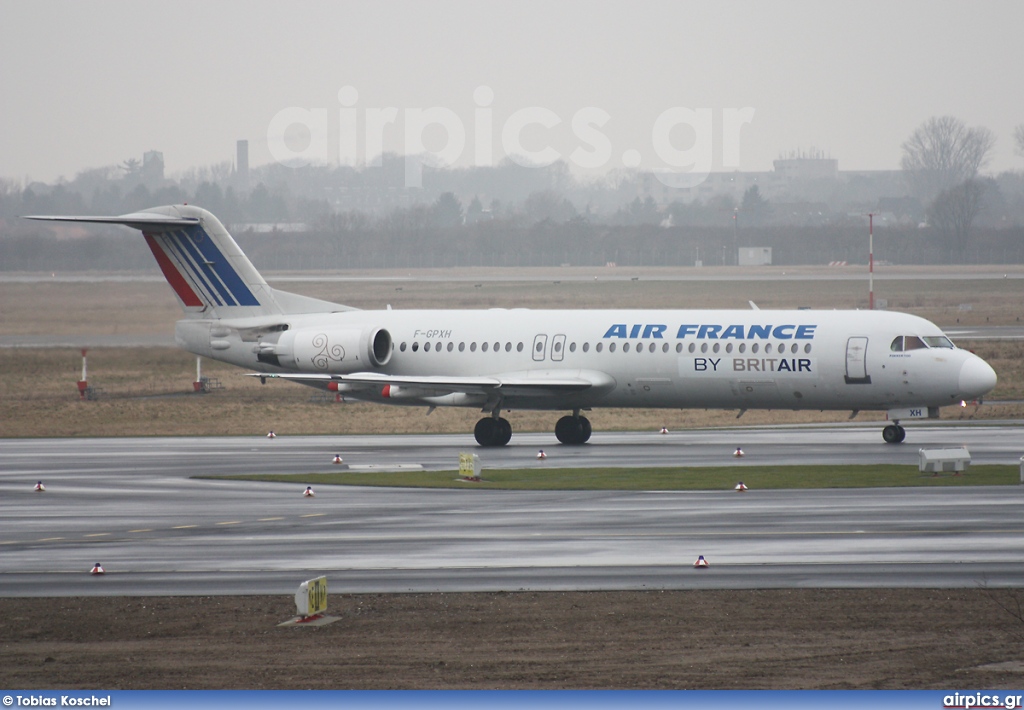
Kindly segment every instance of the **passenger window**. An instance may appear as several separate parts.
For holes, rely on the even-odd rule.
[[[507,342],[505,347],[505,351],[507,352],[511,352],[512,346],[511,342]]]
[[[811,344],[809,343],[804,346],[804,352],[808,354],[811,352],[812,348]]]
[[[442,346],[441,342],[437,342],[435,345],[435,349],[437,352],[441,352],[442,350]]]
[[[447,346],[447,351],[451,353],[454,349],[454,342],[449,342]]]
[[[494,345],[494,350],[495,352],[499,352],[500,350],[500,344],[499,342],[495,342]]]
[[[703,343],[702,345],[701,343],[701,352],[703,353],[707,353],[708,349],[708,345],[707,343]]]
[[[400,350],[401,352],[405,352],[407,346],[405,342],[402,342],[400,346]]]
[[[475,342],[471,342],[470,347],[470,352],[475,352],[477,348],[477,344]]]
[[[744,343],[740,343],[738,347],[738,352],[742,354],[743,353],[745,352],[746,348],[746,344]]]
[[[576,348],[576,344],[573,342],[574,343],[570,343],[569,350],[571,352],[575,352]]]
[[[602,350],[603,344],[599,342],[599,343],[596,344],[595,348],[596,352],[601,352]]]
[[[429,352],[431,349],[431,344],[428,342],[424,344],[424,350],[425,352]]]
[[[630,348],[630,344],[628,342],[623,344],[623,352],[629,352]]]
[[[893,352],[902,352],[904,348],[903,345],[903,336],[897,336],[892,342],[889,349]]]
[[[481,345],[481,350],[482,352],[486,352],[488,351],[489,343],[485,342],[484,341]]]
[[[460,352],[464,352],[465,348],[465,344],[464,342],[460,342],[458,347],[459,351]]]
[[[649,352],[654,353],[656,349],[656,345],[655,343],[651,343],[648,348]],[[667,350],[667,344],[665,344],[663,349]]]
[[[720,345],[719,343],[715,343],[712,348],[712,349],[714,353],[718,353],[720,349]]]
[[[765,346],[765,353],[771,353],[772,351],[772,344],[768,342]]]
[[[733,347],[732,343],[728,343],[726,346],[725,351],[727,353],[731,353],[733,349]]]
[[[589,351],[589,343],[584,343],[582,347],[583,352],[585,352],[585,353]]]
[[[413,352],[417,352],[419,349],[419,344],[416,342],[415,341],[412,345],[412,350]]]
[[[677,343],[676,347],[676,351],[677,353],[681,353],[683,351],[683,347],[682,343]]]
[[[758,352],[759,348],[759,344],[757,343],[753,343],[751,347],[751,353],[757,354],[756,353]]]
[[[522,352],[524,348],[524,344],[521,342],[520,341],[517,345],[517,352]]]
[[[616,348],[616,342],[615,344],[614,342],[609,344],[609,352],[615,352]]]
[[[688,347],[688,352],[690,353],[694,353],[695,351],[695,343],[690,343]]]

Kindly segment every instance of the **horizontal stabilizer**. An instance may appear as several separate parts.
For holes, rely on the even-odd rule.
[[[25,219],[43,221],[118,224],[149,232],[161,231],[165,229],[185,227],[199,224],[199,219],[194,217],[177,217],[149,212],[140,212],[117,216],[50,216],[44,215],[26,216]]]

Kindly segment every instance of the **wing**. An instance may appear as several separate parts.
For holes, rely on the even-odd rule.
[[[281,379],[306,384],[333,391],[354,392],[379,390],[386,397],[391,388],[411,388],[422,396],[437,396],[449,394],[523,396],[539,396],[577,393],[592,389],[614,388],[615,380],[604,372],[583,370],[561,371],[544,370],[509,373],[486,376],[408,376],[371,373],[356,373],[348,375],[338,375],[314,373],[251,373],[250,376],[266,379]]]

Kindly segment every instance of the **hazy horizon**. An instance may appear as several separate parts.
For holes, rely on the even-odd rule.
[[[505,157],[502,129],[518,111],[552,121],[521,130],[523,149],[558,154],[580,175],[600,174],[638,161],[640,170],[665,168],[651,131],[660,116],[679,108],[703,113],[711,169],[768,170],[780,155],[814,148],[839,161],[840,170],[898,169],[902,142],[928,117],[948,114],[992,130],[997,140],[987,172],[1024,169],[1024,158],[1014,155],[1012,129],[1024,121],[1018,44],[1024,4],[1006,1],[975,5],[958,2],[756,3],[750,2],[548,3],[529,0],[512,5],[465,2],[295,2],[154,3],[117,1],[101,3],[15,2],[0,4],[0,71],[5,101],[0,117],[0,176],[21,181],[69,179],[82,170],[117,164],[151,150],[162,151],[168,174],[234,159],[236,139],[248,139],[252,167],[273,161],[267,136],[275,117],[294,109],[321,111],[326,129],[322,153],[329,160],[363,160],[374,152],[365,135],[367,117],[377,109],[397,108],[398,122],[383,129],[383,149],[409,153],[404,128],[419,109],[443,108],[465,127],[464,145],[454,164],[497,163]],[[343,100],[358,123],[356,155],[345,152]],[[436,125],[419,132],[427,150],[442,150],[449,136]],[[675,127],[669,135],[674,150],[685,151],[698,131]],[[591,151],[595,130],[605,139],[603,161],[573,151]],[[590,134],[572,124],[576,114],[590,118]],[[728,140],[730,111],[744,118],[734,121],[735,145]],[[285,132],[291,146],[303,146],[303,133]],[[490,125],[490,140],[477,128]]]

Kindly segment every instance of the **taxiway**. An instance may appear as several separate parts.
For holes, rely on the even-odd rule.
[[[968,445],[975,463],[1019,463],[1024,430],[1015,426],[913,426],[904,446],[883,445],[876,425],[697,430],[677,433],[598,433],[587,447],[558,446],[549,434],[520,434],[504,450],[477,450],[469,436],[405,436],[0,440],[0,596],[292,594],[300,581],[326,573],[333,592],[814,587],[944,587],[1024,585],[1024,486],[899,489],[665,492],[438,490],[318,486],[315,498],[302,498],[303,484],[194,479],[195,474],[302,473],[332,470],[331,459],[338,452],[353,466],[414,466],[455,472],[459,450],[479,451],[486,467],[689,465],[735,464],[730,452],[740,443],[747,453],[741,465],[893,462],[916,463],[918,447]],[[712,563],[709,570],[693,570],[692,563],[700,553]],[[87,572],[98,561],[107,574],[93,578]],[[37,479],[45,482],[46,493],[31,490]],[[550,454],[542,463],[535,456],[541,446]]]

